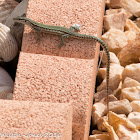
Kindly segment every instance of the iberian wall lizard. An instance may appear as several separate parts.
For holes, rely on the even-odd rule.
[[[37,32],[42,32],[50,34],[53,34],[61,36],[61,43],[59,44],[59,48],[63,46],[64,42],[65,37],[66,38],[71,38],[69,37],[73,38],[85,40],[92,40],[96,41],[101,44],[101,45],[105,51],[107,59],[107,61],[106,68],[107,66],[106,75],[106,82],[107,98],[107,105],[108,119],[109,121],[109,96],[108,98],[109,94],[109,79],[110,63],[110,57],[109,50],[106,44],[99,38],[95,36],[88,35],[82,34],[77,33],[79,32],[75,32],[73,27],[67,28],[59,26],[47,25],[39,23],[36,22],[26,17],[22,16],[20,17],[14,18],[14,21],[20,23],[28,25],[32,28]]]

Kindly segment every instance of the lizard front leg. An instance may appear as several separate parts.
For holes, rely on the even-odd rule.
[[[64,44],[64,39],[67,38],[68,38],[72,35],[68,34],[65,34],[61,36],[61,41],[58,47],[59,47],[59,50]]]

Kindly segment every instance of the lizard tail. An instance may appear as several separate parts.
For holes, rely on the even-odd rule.
[[[107,46],[104,42],[104,41],[99,38],[93,36],[95,41],[99,42],[104,50],[105,50],[106,55],[107,59],[106,69],[107,67],[106,74],[106,84],[107,98],[107,106],[108,120],[109,123],[109,79],[110,65],[110,57],[109,50]]]

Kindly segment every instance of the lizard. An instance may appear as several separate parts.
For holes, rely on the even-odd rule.
[[[71,38],[69,37],[83,40],[93,40],[101,44],[102,47],[105,51],[107,59],[106,70],[107,68],[106,73],[106,83],[107,99],[107,106],[108,120],[109,122],[109,80],[110,64],[110,57],[109,50],[107,46],[104,41],[99,38],[95,36],[83,34],[81,34],[77,32],[79,29],[75,27],[72,26],[69,28],[64,27],[60,26],[51,25],[47,25],[40,23],[34,21],[24,16],[20,16],[12,19],[15,20],[13,21],[24,24],[29,26],[33,29],[38,33],[40,32],[52,34],[61,36],[61,41],[58,47],[61,48],[64,44],[64,39],[67,38]]]

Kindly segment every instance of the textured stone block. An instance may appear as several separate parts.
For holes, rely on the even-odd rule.
[[[57,49],[60,42],[60,36],[53,35],[41,33],[39,42],[37,42],[37,34],[31,28],[26,26],[23,38],[22,52],[20,56],[17,72],[13,100],[33,100],[37,101],[58,102],[72,102],[73,108],[73,139],[87,140],[88,138],[93,98],[96,75],[96,71],[97,63],[98,59],[99,49],[96,45],[95,41],[91,41],[75,39],[70,38],[65,40],[65,45],[61,49]],[[75,1],[59,0],[55,1],[49,0],[46,1],[42,0],[29,0],[27,13],[27,17],[35,21],[46,24],[53,25],[63,26],[68,28],[75,23],[81,24],[82,26],[80,33],[90,35],[101,36],[103,16],[104,12],[104,0],[86,0]]]
[[[80,31],[81,34],[94,35],[100,37],[101,35],[102,29],[102,25],[104,10],[104,0],[86,0],[75,1],[59,0],[55,1],[49,0],[46,1],[42,0],[29,0],[28,8],[27,13],[27,17],[30,18],[35,21],[41,23],[51,25],[63,26],[64,27],[69,28],[75,23],[82,25],[82,27]],[[39,54],[43,54],[69,57],[80,58],[85,58],[90,59],[95,57],[95,41],[91,41],[75,39],[70,38],[66,39],[65,40],[65,44],[61,49],[57,49],[60,42],[60,36],[53,35],[47,34],[40,34],[40,40],[41,41],[37,42],[37,34],[31,28],[26,26],[25,29],[23,40],[22,51],[25,52],[35,53]]]
[[[13,100],[25,100],[49,102],[54,102],[63,103],[72,102],[74,114],[73,112],[73,124],[80,125],[77,127],[81,129],[72,129],[77,131],[75,132],[73,131],[74,135],[76,134],[77,136],[81,135],[81,140],[84,135],[88,137],[91,114],[93,99],[95,75],[94,70],[96,68],[94,59],[86,59],[70,58],[54,56],[44,55],[39,54],[23,53],[21,51],[18,65],[14,89]],[[79,127],[82,125],[85,129]],[[85,135],[85,131],[87,132]]]
[[[1,123],[0,132],[0,138],[1,140],[6,139],[11,140],[32,139],[36,140],[40,139],[59,140],[72,140],[72,109],[71,104],[65,103],[50,103],[42,102],[24,101],[20,101],[0,100],[0,111],[1,109],[0,118],[0,125]]]

